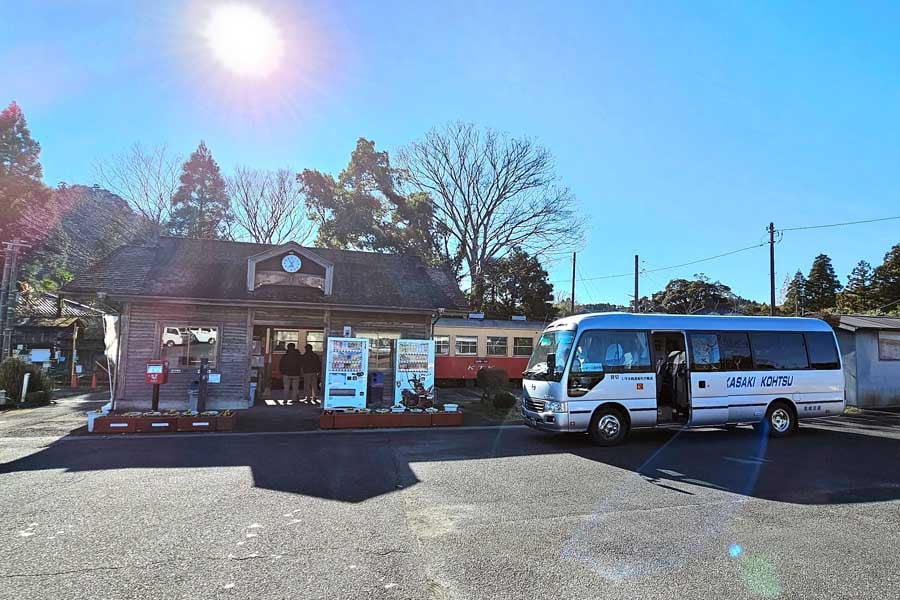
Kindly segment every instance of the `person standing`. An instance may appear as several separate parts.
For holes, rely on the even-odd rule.
[[[279,370],[283,377],[286,398],[292,401],[298,400],[300,380],[303,370],[303,358],[299,351],[297,351],[295,343],[288,343],[286,352],[281,358],[279,365]]]
[[[322,369],[321,358],[314,352],[311,344],[306,344],[304,350],[302,366],[304,385],[304,392],[306,397],[306,401],[312,404],[319,403],[318,392],[318,379]]]

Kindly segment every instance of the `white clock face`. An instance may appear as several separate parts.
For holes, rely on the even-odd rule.
[[[284,270],[289,273],[294,273],[298,271],[301,267],[301,261],[299,257],[295,255],[287,255],[282,259],[281,263]]]

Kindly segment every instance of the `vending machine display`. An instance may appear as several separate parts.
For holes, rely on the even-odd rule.
[[[327,342],[324,381],[324,401],[323,405],[324,409],[343,408],[366,408],[366,400],[368,357],[368,339],[352,338],[329,338]]]
[[[397,345],[395,372],[395,393],[394,404],[410,407],[430,407],[434,401],[434,380],[435,346],[433,340],[415,340],[399,339]]]

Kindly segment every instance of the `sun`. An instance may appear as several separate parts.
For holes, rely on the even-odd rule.
[[[229,3],[214,8],[203,30],[203,35],[216,60],[229,70],[242,77],[264,78],[272,74],[278,68],[284,53],[284,43],[279,29],[273,20],[255,7],[241,3]]]

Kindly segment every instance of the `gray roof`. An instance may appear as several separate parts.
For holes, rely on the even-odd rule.
[[[879,317],[860,315],[841,315],[838,328],[853,331],[861,329],[900,330],[900,318],[896,317]]]
[[[17,317],[26,317],[54,318],[61,317],[65,318],[72,317],[99,317],[103,315],[102,311],[63,297],[61,304],[58,296],[50,293],[21,293],[18,298],[16,310]]]
[[[435,327],[464,328],[473,327],[518,329],[529,330],[542,330],[546,324],[541,321],[524,321],[493,319],[474,319],[452,318],[445,317],[438,319],[435,323]]]
[[[319,304],[421,309],[445,308],[454,311],[466,311],[465,300],[453,276],[446,270],[426,267],[418,258],[388,254],[319,248],[309,250],[335,265],[332,294],[327,296],[317,288],[268,285],[249,292],[246,287],[248,258],[277,247],[273,245],[215,240],[204,240],[169,237],[161,237],[145,244],[123,246],[66,285],[64,291],[71,293],[89,293],[104,292],[112,296],[142,296],[193,299],[298,302]]]

